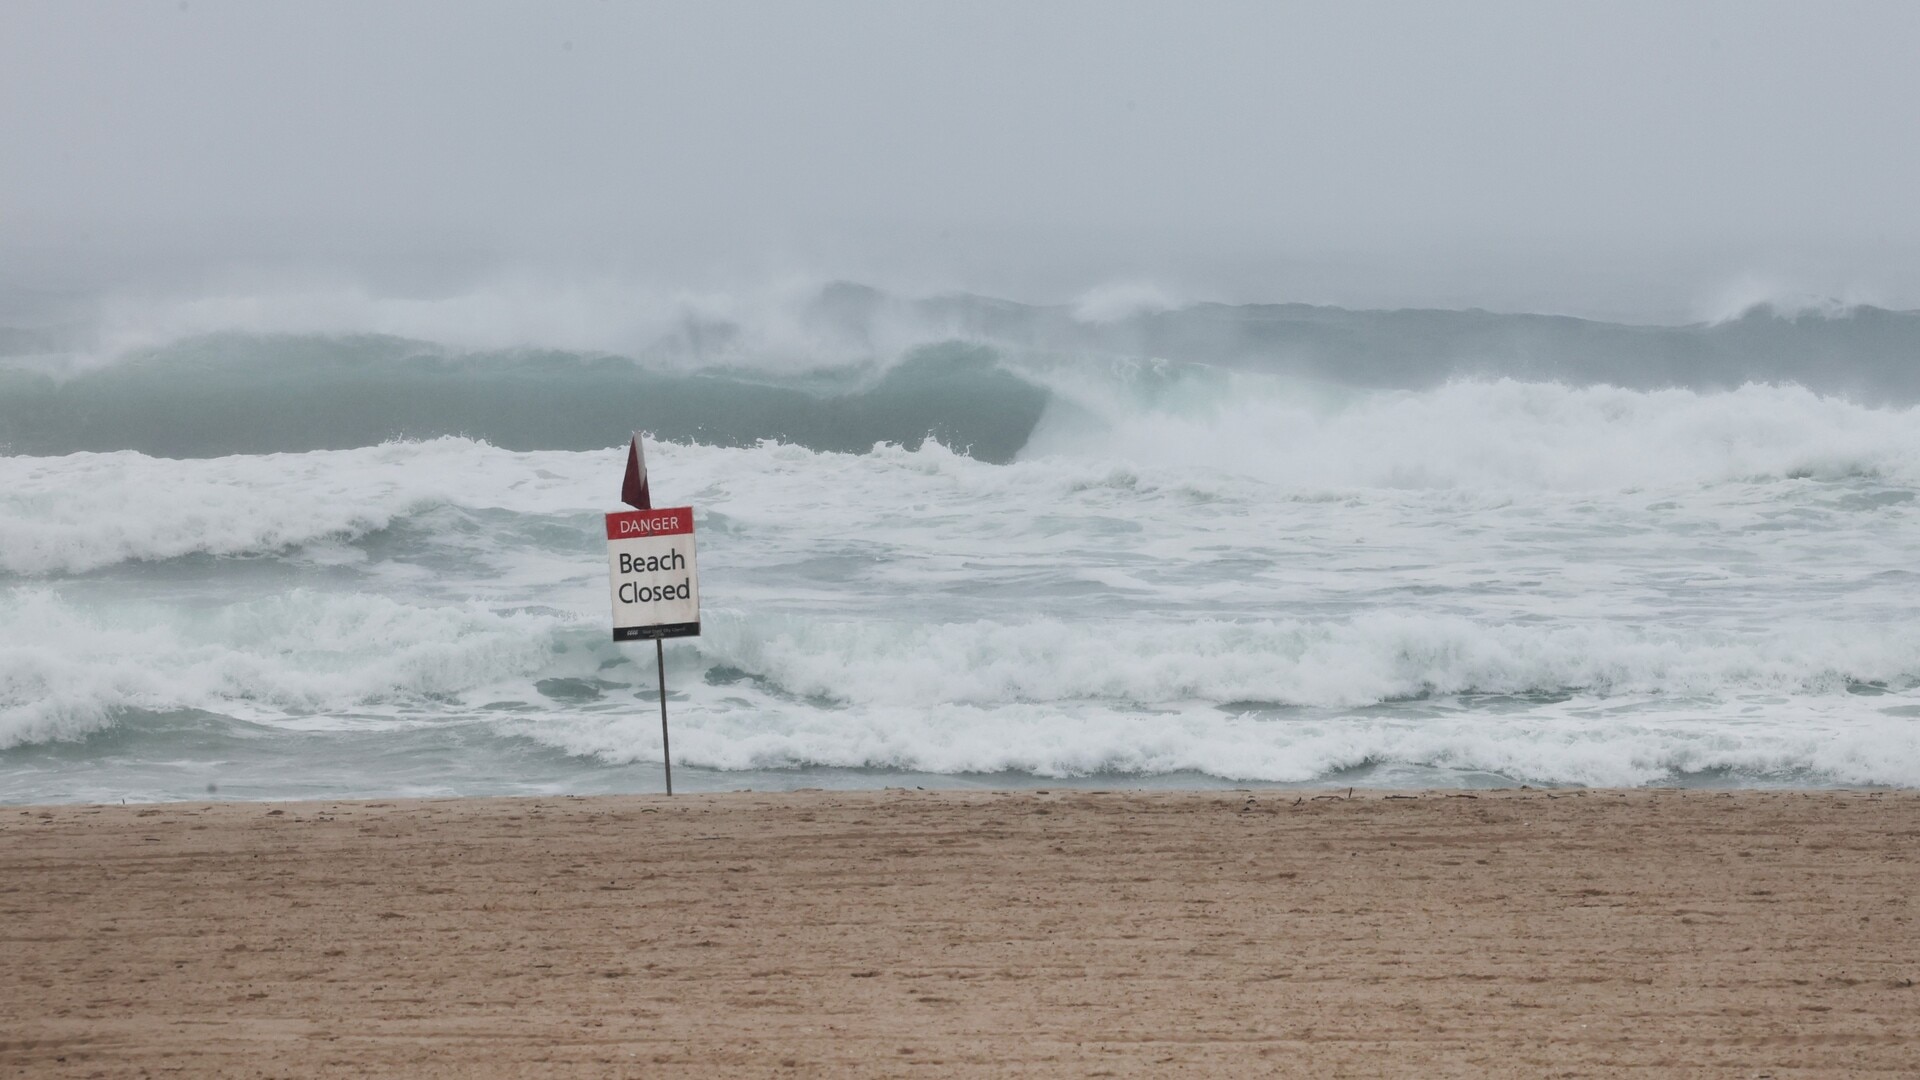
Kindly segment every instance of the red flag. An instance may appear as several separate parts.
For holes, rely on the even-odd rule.
[[[647,467],[645,463],[640,432],[635,432],[632,437],[621,494],[621,501],[637,509],[650,510],[651,506]]]

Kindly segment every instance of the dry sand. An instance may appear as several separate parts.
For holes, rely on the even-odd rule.
[[[1288,793],[817,793],[314,804],[0,808],[0,1076],[771,1076],[1832,1076],[1920,1074],[1920,926],[1915,925],[1920,793],[1654,792],[1307,798]]]

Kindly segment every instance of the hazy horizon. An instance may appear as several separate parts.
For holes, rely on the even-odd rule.
[[[1579,10],[1515,4],[1342,6],[1069,4],[932,7],[837,2],[804,6],[349,4],[264,7],[193,0],[96,6],[14,3],[0,10],[0,235],[9,308],[115,292],[161,297],[347,288],[432,298],[536,279],[557,295],[609,286],[718,292],[844,278],[914,295],[963,290],[1033,302],[1068,303],[1103,288],[1151,289],[1174,299],[1490,308],[1661,322],[1709,317],[1745,300],[1799,295],[1920,308],[1920,224],[1910,208],[1920,169],[1913,111],[1920,10],[1905,5],[1631,4]]]

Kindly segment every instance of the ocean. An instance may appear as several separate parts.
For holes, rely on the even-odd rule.
[[[666,644],[675,790],[1092,785],[1102,787],[1653,785],[1840,786],[1920,783],[1920,312],[1761,306],[1707,323],[1650,327],[1545,315],[1149,302],[1040,306],[967,296],[915,299],[842,284],[772,304],[684,304],[643,319],[565,309],[507,321],[489,305],[370,301],[293,309],[236,302],[186,304],[187,316],[0,328],[0,801],[19,802],[657,792],[663,779],[652,645],[611,641],[603,515],[617,505],[629,431],[646,429],[655,505],[695,507],[704,632]]]

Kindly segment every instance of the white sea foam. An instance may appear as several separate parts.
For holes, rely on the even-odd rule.
[[[578,455],[509,453],[459,438],[348,450],[187,460],[156,459],[132,452],[85,453],[53,458],[0,456],[0,570],[18,574],[75,573],[130,560],[162,560],[190,554],[231,555],[272,552],[330,538],[354,538],[386,527],[399,517],[438,505],[493,506],[507,499],[520,510],[550,508],[565,482],[543,464]]]
[[[1844,282],[1838,292],[1807,288],[1805,282],[1795,283],[1788,277],[1750,272],[1730,280],[1714,291],[1697,307],[1697,315],[1708,324],[1727,323],[1758,312],[1790,318],[1808,316],[1827,318],[1843,318],[1864,306],[1877,306],[1886,302],[1879,292],[1856,281]]]
[[[1468,492],[1489,495],[1681,490],[1728,482],[1873,476],[1904,485],[1920,480],[1920,410],[1868,407],[1790,387],[1750,386],[1716,395],[1680,390],[1650,392],[1511,382],[1456,383],[1430,391],[1333,394],[1248,376],[1207,375],[1136,394],[1062,379],[1059,391],[1074,401],[1047,420],[1023,460],[1008,469],[984,465],[931,443],[916,451],[885,447],[870,455],[825,454],[773,443],[745,449],[660,446],[670,487],[715,507],[714,495],[734,495],[729,514],[811,505],[816,491],[836,491],[851,513],[878,513],[905,500],[938,498],[973,511],[992,505],[997,525],[1013,523],[1062,496],[1116,485],[1134,499],[1188,495],[1250,500],[1382,489]],[[0,456],[0,570],[20,574],[73,573],[125,561],[270,552],[326,539],[359,537],[440,504],[558,515],[606,508],[606,453],[510,452],[459,438],[350,450],[192,460],[155,459],[129,452],[44,458]]]
[[[1400,762],[1569,782],[1618,783],[1707,768],[1822,771],[1847,779],[1911,782],[1919,722],[1886,713],[1920,699],[1920,632],[1900,627],[1802,624],[1762,636],[1606,627],[1485,625],[1450,617],[1377,614],[1340,620],[910,624],[711,612],[702,638],[674,649],[681,751],[689,763],[727,770],[822,765],[975,772],[1018,769],[1043,775],[1194,770],[1241,779],[1296,780],[1370,762]],[[656,743],[635,709],[601,710],[598,691],[549,699],[536,680],[650,681],[605,666],[621,656],[577,616],[497,611],[478,604],[405,604],[379,596],[301,591],[210,610],[73,602],[42,588],[0,593],[0,746],[85,736],[126,711],[204,710],[270,721],[347,713],[401,725],[462,713],[493,699],[520,700],[523,717],[507,727],[570,751],[621,760],[644,759]],[[1461,695],[1507,697],[1508,706],[1472,716]]]
[[[1603,695],[1835,694],[1858,682],[1909,686],[1920,681],[1920,627],[1836,625],[1784,626],[1766,637],[1597,625],[1568,626],[1486,625],[1458,617],[1377,612],[1343,620],[1162,621],[1154,620],[936,624],[708,615],[699,649],[714,662],[756,675],[788,694],[862,705],[906,706],[934,702],[981,706],[1097,700],[1148,706],[1203,701],[1351,707],[1433,695],[1585,693]]]
[[[1195,773],[1233,780],[1302,783],[1369,766],[1544,783],[1632,787],[1721,770],[1757,782],[1920,785],[1920,724],[1846,699],[1821,710],[1802,702],[1776,704],[1763,723],[1736,710],[1695,709],[1685,715],[1630,712],[1580,700],[1516,715],[1462,712],[1440,717],[1346,716],[1330,719],[1280,720],[1203,708],[1126,711],[1103,707],[925,705],[828,711],[767,707],[750,713],[682,715],[672,737],[678,764],[727,771],[826,768],[862,768],[949,774],[1014,772],[1046,777]],[[637,712],[515,722],[513,729],[567,751],[617,762],[655,762],[660,754],[658,724]]]
[[[1181,305],[1170,294],[1150,282],[1111,282],[1088,290],[1076,299],[1073,306],[1074,317],[1081,322],[1098,324],[1115,322],[1138,315],[1172,310]]]
[[[74,604],[45,589],[17,588],[0,592],[0,747],[78,737],[110,724],[118,712],[196,709],[243,716],[274,718],[373,709],[391,717],[410,707],[553,668],[554,635],[571,623],[559,615],[492,611],[480,605],[411,605],[378,596],[326,594],[303,590],[204,611],[137,603]]]
[[[1875,473],[1910,480],[1920,476],[1920,408],[1868,407],[1794,386],[1750,385],[1725,392],[1647,391],[1501,380],[1457,381],[1432,390],[1358,393],[1270,377],[1195,370],[1173,375],[1136,369],[1132,377],[1094,379],[1072,371],[1044,376],[1062,401],[1042,423],[1023,457],[1068,456],[1145,464],[1197,466],[1248,473],[1286,488],[1458,488],[1533,491],[1578,491],[1702,484],[1753,478],[1822,477]]]
[[[1910,409],[1872,408],[1787,387],[1647,393],[1497,381],[1364,393],[1169,365],[1103,381],[1050,374],[1065,401],[1022,461],[991,466],[937,444],[834,455],[787,444],[650,446],[657,498],[699,508],[704,635],[669,649],[678,760],[712,769],[855,767],[1048,775],[1188,772],[1251,780],[1307,780],[1362,766],[1405,766],[1557,782],[1645,783],[1708,770],[1833,782],[1920,783],[1920,636],[1910,597],[1919,545],[1920,424]],[[459,438],[304,454],[170,461],[126,453],[0,460],[0,746],[76,738],[155,711],[202,710],[287,726],[353,722],[380,731],[454,722],[605,761],[653,761],[659,735],[640,707],[652,679],[605,638],[598,513],[613,507],[623,450],[518,453]],[[165,565],[186,555],[245,557],[246,562]]]

